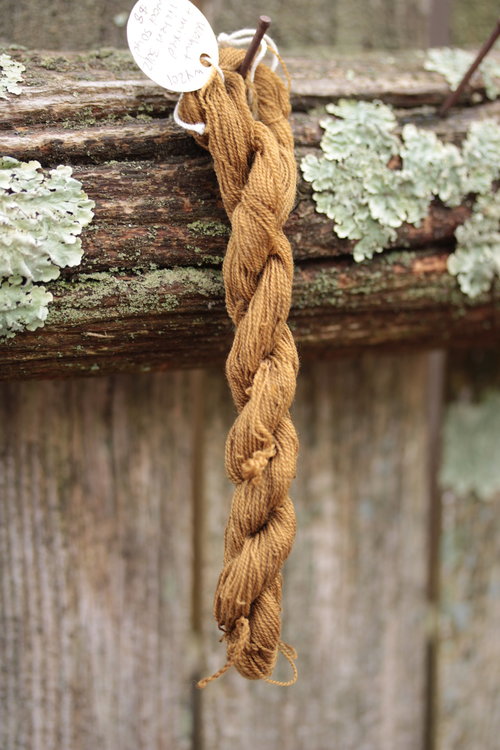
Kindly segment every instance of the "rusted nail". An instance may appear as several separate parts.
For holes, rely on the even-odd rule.
[[[259,17],[259,22],[256,31],[238,71],[243,78],[245,78],[259,47],[263,37],[271,23],[271,19],[267,16],[263,15]]]
[[[475,59],[472,63],[460,82],[456,90],[449,95],[439,110],[439,115],[442,116],[453,106],[460,96],[468,83],[471,77],[495,43],[500,34],[500,18],[494,30],[488,39],[483,45],[479,51]]]

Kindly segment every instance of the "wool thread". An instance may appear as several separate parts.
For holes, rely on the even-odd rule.
[[[193,137],[212,154],[223,202],[232,227],[223,266],[227,310],[235,326],[234,341],[226,363],[226,374],[238,414],[226,440],[225,468],[235,487],[225,534],[223,567],[219,577],[214,600],[214,614],[227,645],[227,661],[221,669],[198,683],[201,688],[222,675],[233,665],[247,679],[263,679],[276,685],[291,685],[297,678],[295,650],[281,640],[282,567],[293,545],[296,529],[295,513],[288,489],[295,474],[298,440],[289,412],[295,393],[298,359],[296,348],[287,320],[290,308],[293,273],[292,249],[282,229],[295,200],[297,176],[292,133],[288,120],[290,109],[288,90],[277,75],[262,63],[256,68],[253,83],[236,73],[245,53],[224,47],[219,53],[224,82],[216,72],[202,89],[183,95],[179,115],[185,123],[205,123],[204,132]],[[287,682],[270,679],[280,651],[293,667],[293,678]],[[247,101],[248,85],[253,87],[252,111]]]
[[[250,67],[248,75],[248,79],[253,83],[256,69],[265,56],[268,48],[276,55],[271,62],[270,67],[272,71],[275,71],[278,63],[278,49],[273,39],[269,35],[264,34],[261,40],[259,49]],[[222,32],[217,37],[217,41],[221,47],[234,46],[232,47],[247,46],[252,40],[256,31],[257,30],[245,28],[229,34]]]

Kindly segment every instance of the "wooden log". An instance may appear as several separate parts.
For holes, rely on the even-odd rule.
[[[186,367],[223,360],[230,344],[233,331],[224,309],[221,272],[207,269],[180,268],[155,270],[138,276],[97,274],[70,282],[60,282],[50,286],[56,298],[52,304],[51,322],[42,333],[24,334],[0,346],[1,377],[40,377],[172,367]],[[358,266],[347,260],[310,263],[296,270],[293,308],[290,321],[302,355],[306,356],[379,346],[427,348],[438,343],[480,344],[498,336],[500,295],[498,290],[472,305],[455,287],[455,280],[445,271],[447,252],[436,250],[416,254],[396,252]]]
[[[3,103],[0,115],[0,128],[37,123],[65,122],[67,126],[84,121],[113,121],[121,117],[137,115],[159,117],[169,113],[178,97],[157,86],[140,72],[128,51],[107,49],[84,52],[25,51],[13,49],[8,52],[27,67],[24,76],[25,86],[22,95]],[[354,56],[342,55],[334,48],[322,50],[316,57],[287,57],[286,61],[292,80],[291,98],[293,111],[306,112],[317,106],[346,97],[367,100],[379,99],[396,107],[440,106],[450,91],[444,76],[424,70],[425,52],[365,53]],[[484,85],[475,78],[461,99],[463,104],[478,104],[478,99],[486,101]],[[491,55],[498,59],[498,52]]]
[[[293,413],[301,443],[297,479],[290,488],[298,520],[297,538],[285,569],[282,637],[298,649],[299,680],[293,687],[277,689],[263,683],[248,683],[233,670],[203,691],[201,701],[205,746],[210,748],[250,750],[256,746],[265,750],[281,747],[315,750],[336,747],[346,750],[408,750],[421,747],[424,706],[424,657],[426,634],[426,540],[429,499],[428,464],[429,425],[425,407],[431,391],[428,354],[394,355],[370,353],[307,366],[301,374]],[[203,677],[222,665],[225,655],[212,614],[212,599],[222,560],[222,537],[233,488],[223,472],[224,436],[235,417],[222,376],[207,373],[203,390],[211,396],[206,400],[203,467],[204,477],[204,531],[200,568],[203,609]],[[290,678],[290,667],[281,657],[275,674],[278,679]]]
[[[0,111],[0,151],[22,159],[38,158],[45,167],[68,162],[96,204],[95,220],[83,235],[84,259],[76,269],[65,269],[61,279],[47,285],[54,296],[45,328],[0,343],[0,377],[43,377],[147,368],[196,366],[224,357],[231,338],[231,327],[223,308],[223,292],[220,269],[229,231],[209,156],[168,118],[175,98],[141,76],[127,53],[108,51],[99,53],[52,55],[41,52],[15,52],[27,66],[26,85],[21,96],[11,98]],[[302,183],[287,228],[297,262],[291,322],[303,354],[370,346],[423,346],[490,341],[499,335],[498,289],[471,302],[460,293],[455,280],[445,270],[455,228],[470,214],[468,204],[450,210],[436,202],[421,227],[402,226],[392,251],[359,266],[351,261],[352,243],[334,237],[331,222],[315,212],[309,185]],[[448,90],[442,78],[422,69],[422,54],[380,60],[373,56],[339,62],[292,60],[294,123],[298,157],[317,148],[321,132],[317,115],[305,110],[340,97],[380,98],[398,105],[405,121],[419,120],[421,108],[441,104]],[[427,116],[428,125],[448,140],[461,140],[471,119],[499,115],[499,103],[461,109],[445,121]],[[467,94],[481,94],[477,87]]]

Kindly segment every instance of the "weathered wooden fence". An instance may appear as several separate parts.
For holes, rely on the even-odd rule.
[[[453,354],[446,369],[443,347],[497,344],[499,289],[473,303],[466,300],[445,268],[455,227],[471,210],[434,207],[422,228],[402,227],[396,247],[370,263],[355,265],[348,255],[350,247],[333,238],[330,222],[315,214],[308,186],[303,184],[287,230],[295,247],[297,266],[292,320],[303,360],[294,412],[303,449],[293,493],[300,531],[286,570],[283,637],[299,649],[299,683],[289,690],[248,682],[231,673],[201,693],[193,688],[196,678],[221,665],[224,654],[210,610],[222,553],[222,536],[231,490],[223,469],[224,438],[234,415],[222,374],[222,361],[232,334],[225,317],[219,267],[228,231],[208,157],[169,121],[174,100],[141,77],[123,53],[72,54],[18,53],[27,66],[25,92],[0,110],[0,153],[40,160],[44,166],[69,162],[97,205],[94,224],[84,233],[84,261],[49,286],[55,298],[46,327],[1,344],[0,527],[0,747],[4,750],[135,750],[263,748],[366,750],[496,750],[500,718],[498,664],[500,483],[493,450],[482,465],[472,435],[479,430],[494,446],[499,426],[497,357]],[[291,61],[297,155],[317,148],[320,132],[313,108],[346,95],[391,102],[408,121],[442,102],[448,90],[441,77],[425,72],[419,56],[398,63],[364,59],[342,63]],[[444,122],[429,116],[429,125],[446,138],[460,141],[470,120],[499,114],[497,102],[462,108]],[[461,467],[471,454],[476,462],[468,474]]]
[[[478,45],[490,32],[499,16],[496,0],[481,0],[472,4],[467,0],[335,0],[310,0],[307,6],[307,21],[304,23],[304,3],[299,0],[268,0],[261,6],[236,0],[196,0],[195,4],[201,8],[216,30],[229,32],[242,27],[253,27],[259,14],[265,12],[275,19],[273,35],[280,44],[290,48],[318,45],[335,48],[336,52],[351,52],[360,50],[421,48],[443,45]],[[85,49],[103,46],[126,47],[125,23],[135,0],[81,0],[69,8],[65,0],[46,0],[42,3],[35,3],[31,0],[3,0],[0,22],[0,43],[13,43],[46,49]]]

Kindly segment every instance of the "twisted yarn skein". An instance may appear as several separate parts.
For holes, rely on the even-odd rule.
[[[275,73],[262,63],[257,67],[253,85],[236,73],[245,53],[234,49],[221,49],[219,58],[225,81],[216,72],[202,89],[182,96],[180,115],[188,123],[206,123],[203,135],[194,138],[211,152],[223,202],[232,227],[223,267],[227,310],[235,326],[234,341],[226,363],[226,373],[238,414],[227,438],[225,455],[226,469],[235,489],[225,535],[224,560],[215,595],[213,611],[227,644],[227,662],[217,673],[197,683],[201,688],[233,666],[247,679],[264,679],[275,684],[293,684],[297,675],[294,649],[280,640],[281,625],[282,567],[291,549],[296,531],[295,513],[288,489],[295,474],[298,440],[289,412],[295,391],[298,361],[295,344],[287,322],[291,301],[293,268],[291,248],[282,228],[292,208],[296,190],[296,168],[292,134],[288,119],[290,107],[287,89]],[[295,676],[287,683],[269,679],[280,650],[290,662]],[[251,86],[252,111],[246,100]]]

